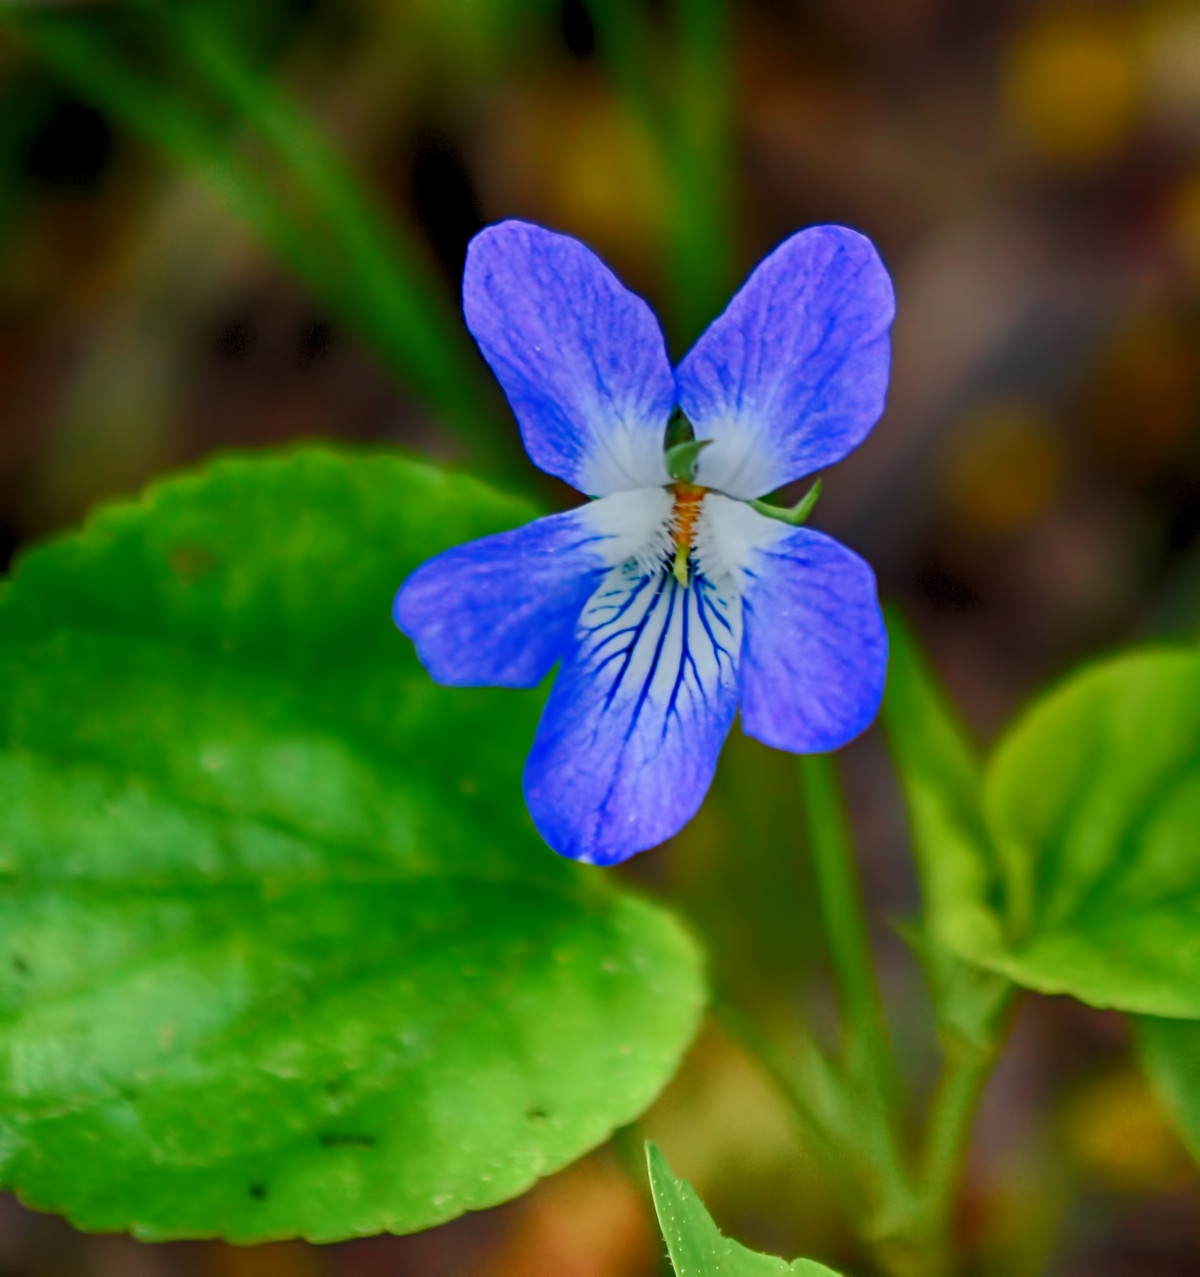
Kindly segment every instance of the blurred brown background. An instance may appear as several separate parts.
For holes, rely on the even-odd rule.
[[[793,230],[813,222],[845,221],[875,238],[898,283],[894,373],[888,412],[860,452],[830,474],[815,520],[875,563],[884,593],[906,608],[968,721],[989,740],[1031,692],[1081,659],[1129,642],[1194,633],[1200,624],[1200,4],[1050,0],[741,0],[731,6],[737,273]],[[221,450],[314,438],[402,446],[452,460],[463,455],[407,388],[228,212],[221,196],[77,95],[0,23],[0,568],[21,546],[76,524],[90,507]],[[665,308],[666,177],[652,138],[615,92],[588,9],[578,0],[301,0],[281,6],[275,70],[399,223],[409,223],[452,296],[469,237],[489,220],[520,215],[582,236],[655,305]],[[1200,1190],[1131,1063],[1121,1021],[1065,1002],[1029,998],[984,1107],[961,1220],[981,1274],[1170,1277],[1200,1273]],[[320,1249],[289,1243],[240,1251],[211,1242],[148,1247],[119,1238],[89,1239],[7,1201],[0,1206],[0,1275],[628,1277],[659,1272],[661,1246],[617,1151],[607,1149],[502,1209],[410,1239],[373,1239]],[[854,1265],[857,1259],[767,1080],[713,1027],[645,1124],[727,1227],[751,1245]],[[761,817],[754,786],[780,774],[778,757],[735,740],[712,803],[674,847],[642,857],[636,869],[713,933],[719,973],[773,1016],[795,1015],[812,982],[812,917],[800,868],[789,900],[766,870],[791,822]],[[884,978],[902,1053],[918,1083],[927,1067],[917,972],[885,920],[913,908],[902,811],[881,743],[870,737],[847,752],[847,782],[885,957]],[[669,30],[669,4],[649,16]]]

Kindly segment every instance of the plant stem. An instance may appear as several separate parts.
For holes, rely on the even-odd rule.
[[[798,759],[818,896],[845,1025],[849,1058],[868,1064],[881,1082],[881,1090],[894,1092],[894,1064],[875,977],[868,934],[833,759],[824,755],[807,755]]]
[[[949,1225],[976,1110],[994,1061],[994,1055],[964,1057],[948,1061],[930,1107],[921,1170],[922,1189],[928,1203],[932,1224],[941,1232]]]
[[[1013,987],[1001,977],[982,972],[966,972],[967,978],[958,981],[953,1009],[958,1028],[967,1027],[966,1035],[955,1031],[946,1013],[951,1008],[944,1003],[938,1007],[942,1022],[944,1068],[929,1108],[919,1171],[919,1190],[927,1235],[947,1251],[953,1231],[955,1205],[973,1123],[985,1087],[999,1053],[1014,1000]]]
[[[819,905],[835,977],[844,1034],[844,1062],[840,1083],[839,1128],[835,1134],[842,1157],[857,1163],[859,1178],[871,1201],[868,1210],[858,1212],[861,1231],[871,1243],[911,1233],[920,1210],[919,1197],[908,1168],[900,1135],[901,1117],[900,1088],[876,979],[869,938],[834,761],[829,756],[811,755],[798,759]]]

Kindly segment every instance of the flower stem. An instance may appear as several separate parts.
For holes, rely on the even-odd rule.
[[[879,993],[848,828],[832,757],[812,755],[798,759],[819,906],[833,968],[843,1026],[844,1050],[836,1086],[840,1097],[836,1138],[842,1158],[857,1165],[860,1188],[858,1222],[864,1239],[877,1249],[920,1230],[921,1200],[907,1161],[901,1135],[901,1090]]]
[[[845,1026],[849,1060],[868,1064],[880,1082],[880,1093],[894,1092],[894,1064],[875,977],[868,934],[834,763],[827,755],[809,755],[798,759],[817,892]]]

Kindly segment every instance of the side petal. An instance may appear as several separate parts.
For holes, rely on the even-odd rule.
[[[886,678],[889,641],[878,601],[874,572],[864,560],[832,539],[807,528],[789,529],[783,535],[759,551],[744,573],[742,602],[745,628],[741,673],[742,718],[745,732],[770,746],[797,753],[819,753],[839,748],[866,729],[878,714]]]
[[[535,823],[550,846],[564,856],[601,865],[616,863],[671,837],[695,815],[712,781],[719,752],[736,712],[740,614],[736,598],[724,597],[698,575],[684,588],[670,572],[627,564],[609,574],[580,617],[575,648],[562,667],[543,715],[525,771],[525,796]]]
[[[536,686],[569,647],[580,612],[612,564],[654,551],[662,541],[671,511],[671,496],[661,488],[651,488],[617,495],[445,551],[412,572],[395,597],[392,614],[397,627],[414,642],[421,662],[437,682],[452,686],[501,686],[519,688]]]
[[[742,499],[757,498],[793,480],[837,461],[860,443],[883,411],[890,357],[888,332],[895,313],[891,279],[869,239],[840,226],[819,226],[793,235],[760,263],[720,317],[706,331],[676,371],[679,399],[698,436],[714,442],[700,454],[695,482]]]
[[[674,383],[659,325],[646,303],[625,288],[599,258],[577,240],[519,221],[506,221],[480,231],[468,248],[463,287],[465,322],[503,388],[519,424],[526,449],[536,465],[588,494],[597,495],[669,482],[662,455],[665,428],[674,403]]]

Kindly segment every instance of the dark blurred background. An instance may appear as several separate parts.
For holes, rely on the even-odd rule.
[[[884,593],[906,609],[969,724],[988,742],[1032,692],[1079,661],[1126,643],[1194,634],[1200,622],[1200,4],[1053,0],[737,0],[724,19],[731,174],[724,244],[733,283],[790,231],[815,222],[848,222],[876,240],[898,283],[894,373],[887,414],[858,453],[830,474],[814,520],[875,563]],[[315,438],[400,447],[471,465],[472,449],[313,280],[284,263],[209,171],[184,163],[66,68],[19,17],[0,24],[0,569],[26,545],[74,526],[94,507],[219,451]],[[304,107],[452,306],[469,237],[487,222],[515,214],[579,235],[670,319],[676,357],[690,323],[669,276],[675,178],[619,59],[606,55],[598,0],[263,0],[250,41],[256,65]],[[960,1224],[979,1274],[1084,1277],[1179,1277],[1200,1272],[1199,1184],[1138,1076],[1120,1020],[1059,1000],[1027,998],[979,1123]],[[0,1275],[625,1277],[658,1272],[660,1244],[618,1151],[608,1148],[507,1206],[413,1238],[236,1249],[212,1242],[146,1247],[122,1238],[88,1239],[11,1201],[0,1203]],[[673,846],[639,859],[635,870],[712,934],[717,974],[771,1020],[821,1009],[803,864],[780,873],[796,823],[785,759],[735,739],[706,813]],[[727,1227],[751,1245],[856,1265],[853,1247],[768,1081],[712,1026],[645,1124]],[[882,744],[872,735],[846,752],[846,782],[884,955],[884,983],[902,1055],[918,1088],[930,1068],[917,971],[887,921],[914,908],[902,809]],[[652,73],[679,17],[664,3],[646,6]],[[516,429],[499,408],[500,450],[511,453]],[[81,22],[108,20],[96,2],[76,6]]]

